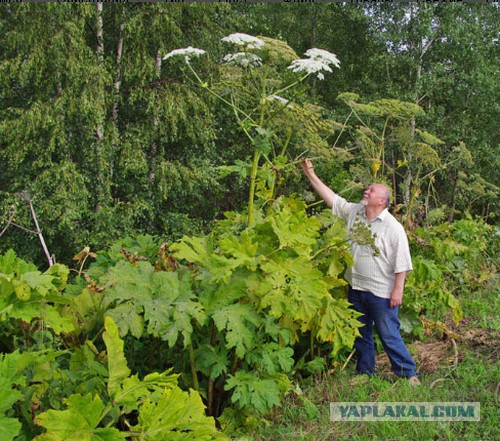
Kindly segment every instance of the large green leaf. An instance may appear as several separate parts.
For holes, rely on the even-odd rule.
[[[227,283],[233,272],[239,265],[248,261],[247,255],[239,259],[222,255],[214,252],[212,241],[208,236],[204,237],[188,237],[184,236],[181,241],[171,246],[171,250],[175,252],[175,257],[179,259],[184,259],[189,262],[199,265],[210,274],[213,282],[222,282]]]
[[[148,333],[161,338],[168,342],[169,346],[173,347],[181,334],[185,348],[189,344],[193,330],[192,321],[203,322],[204,314],[202,305],[197,301],[192,291],[190,281],[185,279],[177,272],[155,271],[154,267],[148,262],[138,262],[136,266],[126,262],[119,262],[103,279],[109,286],[105,292],[105,302],[110,308],[107,312],[108,316],[113,317],[119,328],[121,337],[129,332],[139,338],[143,333],[143,324],[145,324]]]
[[[185,392],[177,387],[163,391],[160,400],[156,401],[146,398],[140,408],[138,423],[132,430],[141,432],[141,439],[156,441],[194,441],[229,440],[226,436],[216,430],[214,419],[205,415],[205,407],[198,393],[194,391]]]
[[[225,388],[225,390],[232,390],[233,392],[231,399],[239,408],[253,408],[262,413],[266,413],[274,407],[280,405],[280,400],[281,392],[277,382],[269,378],[260,378],[252,373],[241,370],[228,378]]]
[[[37,416],[35,420],[39,424],[46,428],[47,432],[34,438],[38,441],[107,441],[121,440],[126,438],[126,434],[120,432],[115,428],[99,428],[98,426],[105,414],[105,406],[98,396],[85,395],[73,394],[67,400],[68,409],[62,410],[50,410]]]
[[[60,294],[60,290],[66,287],[69,270],[66,266],[58,264],[54,265],[43,273],[16,256],[14,251],[10,251],[0,258],[0,315],[6,318],[9,317],[30,322],[34,319],[42,320],[45,327],[51,328],[56,334],[67,333],[74,329],[71,319],[61,315],[60,304],[66,304],[70,302]]]
[[[229,368],[229,354],[225,346],[226,345],[220,345],[214,346],[207,344],[199,346],[195,352],[196,366],[199,371],[214,381],[219,376],[226,373]]]
[[[269,260],[260,266],[266,275],[266,279],[260,288],[260,308],[269,308],[269,313],[276,318],[287,316],[299,323],[303,331],[310,329],[310,325],[322,304],[322,300],[328,293],[328,286],[321,271],[314,267],[309,259],[303,255],[295,258],[284,258]]]
[[[293,358],[294,352],[291,347],[279,345],[278,343],[273,342],[262,345],[254,349],[246,355],[245,360],[251,364],[256,369],[270,375],[275,375],[281,372],[286,373],[290,372],[291,369],[295,362]]]
[[[21,429],[22,425],[18,420],[14,418],[10,418],[5,416],[0,413],[0,439],[3,441],[10,441],[14,440],[19,433],[20,429]]]
[[[333,343],[332,355],[336,355],[343,348],[351,349],[353,347],[355,338],[359,336],[358,328],[362,326],[358,319],[361,314],[348,306],[350,305],[345,299],[335,299],[330,297],[325,300],[325,306],[318,315],[317,325],[317,338],[323,341]]]
[[[110,317],[105,317],[105,331],[103,334],[103,339],[106,345],[108,356],[108,368],[109,376],[107,389],[110,396],[113,399],[121,392],[121,384],[125,378],[129,376],[131,372],[127,365],[127,362],[123,350],[124,343],[119,336],[117,325]]]
[[[307,255],[310,251],[310,247],[316,243],[319,234],[318,231],[321,225],[319,221],[314,217],[307,216],[304,203],[290,199],[282,203],[276,211],[270,218],[270,222],[274,232],[279,239],[280,247],[291,247],[298,253]]]
[[[140,338],[143,334],[144,329],[143,316],[136,311],[136,306],[133,301],[129,300],[120,304],[116,307],[107,311],[106,315],[112,318],[116,323],[119,329],[119,333],[122,337],[129,333],[136,338]],[[139,307],[140,312],[143,309]]]
[[[254,341],[256,327],[261,324],[261,319],[255,310],[252,305],[236,303],[231,305],[225,306],[213,314],[213,319],[215,324],[220,332],[225,332],[226,343],[228,348],[234,348],[238,357],[243,358],[246,352],[252,348],[256,342]]]

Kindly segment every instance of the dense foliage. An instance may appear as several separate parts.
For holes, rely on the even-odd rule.
[[[232,166],[248,157],[248,145],[230,110],[201,89],[181,87],[186,75],[161,59],[170,50],[191,45],[211,51],[199,68],[207,82],[220,80],[217,64],[226,50],[219,38],[234,31],[284,39],[299,55],[312,46],[334,51],[343,65],[332,80],[309,80],[293,99],[304,104],[305,113],[295,115],[295,120],[311,118],[318,103],[323,109],[314,118],[351,124],[340,133],[321,135],[331,153],[322,157],[323,176],[340,190],[351,177],[360,178],[356,168],[360,156],[366,159],[366,133],[358,137],[365,124],[385,136],[374,141],[388,146],[384,159],[391,168],[401,165],[390,177],[397,203],[409,204],[418,224],[460,217],[465,213],[480,214],[491,221],[497,209],[498,163],[497,147],[498,107],[493,98],[498,95],[498,48],[495,37],[498,10],[494,4],[385,4],[380,6],[328,4],[192,4],[5,4],[0,8],[0,27],[5,38],[0,60],[0,133],[1,251],[13,247],[23,257],[40,263],[45,259],[34,235],[20,228],[35,231],[25,195],[32,199],[49,252],[67,264],[75,250],[87,245],[102,248],[121,236],[138,232],[178,238],[184,234],[210,230],[210,223],[225,211],[243,208],[249,184],[248,178],[238,181],[233,175],[220,181],[217,166]],[[418,175],[404,167],[409,154],[402,151],[408,137],[416,141],[412,120],[407,120],[406,133],[400,131],[401,121],[384,131],[385,118],[379,114],[378,128],[365,118],[363,124],[353,118],[352,108],[336,98],[345,91],[355,92],[363,104],[389,98],[415,104],[426,112],[415,116],[421,131],[436,134],[442,142],[433,146],[441,162]],[[307,145],[295,142],[300,153],[312,147],[310,138]],[[248,94],[240,95],[240,102],[249,98]],[[234,79],[226,75],[226,84]]]
[[[494,44],[476,34],[467,47],[460,43],[472,35],[466,24],[490,33],[496,8],[452,5],[386,5],[382,8],[333,4],[89,4],[5,5],[1,11],[0,26],[7,38],[0,60],[0,156],[2,160],[0,238],[0,396],[0,434],[3,439],[200,439],[225,439],[215,426],[231,433],[236,427],[258,425],[301,378],[348,360],[360,324],[346,300],[343,272],[352,262],[348,243],[353,240],[377,251],[371,233],[361,225],[347,234],[343,223],[322,210],[301,179],[298,164],[307,155],[327,183],[347,198],[357,198],[368,182],[385,182],[393,191],[395,213],[409,232],[415,269],[408,277],[406,300],[401,314],[403,331],[416,337],[433,328],[448,333],[447,317],[458,323],[463,317],[459,298],[495,278],[499,237],[494,218],[497,177],[480,158],[496,161],[495,126],[486,115],[498,109],[470,94],[465,103],[460,95],[471,83],[483,99],[499,87],[483,78],[497,69]],[[258,38],[239,33],[219,39],[234,27],[264,35]],[[451,28],[453,14],[459,14],[465,25]],[[341,60],[326,50],[313,49],[300,56],[310,46],[332,48]],[[449,114],[464,113],[459,128]],[[480,135],[473,134],[475,123],[483,128]]]
[[[209,415],[217,417],[221,427],[231,434],[238,426],[253,427],[291,391],[298,391],[300,380],[346,358],[359,325],[354,311],[347,309],[341,274],[349,259],[343,226],[333,220],[320,222],[323,217],[308,217],[303,202],[282,198],[267,215],[259,216],[255,228],[245,229],[246,217],[233,213],[218,224],[211,236],[189,237],[170,245],[148,235],[120,240],[107,250],[94,253],[85,248],[75,258],[75,270],[57,263],[43,273],[10,251],[0,257],[0,397],[0,433],[3,439],[87,439],[224,439]],[[418,335],[435,330],[453,335],[446,318],[450,310],[456,322],[462,320],[459,298],[493,280],[500,237],[491,237],[494,228],[478,221],[466,220],[417,231],[412,241],[415,269],[408,279],[407,298],[401,317],[403,331]]]

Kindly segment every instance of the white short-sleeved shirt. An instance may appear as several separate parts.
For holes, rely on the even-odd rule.
[[[346,221],[349,231],[357,221],[364,222],[370,229],[372,234],[376,234],[375,243],[381,253],[375,256],[372,247],[351,242],[351,251],[354,261],[354,265],[346,270],[346,279],[354,289],[368,291],[379,297],[390,298],[394,283],[396,273],[413,271],[407,236],[402,225],[386,209],[380,213],[378,217],[370,223],[366,217],[364,207],[361,203],[350,203],[340,196],[334,195],[332,207],[332,214]]]

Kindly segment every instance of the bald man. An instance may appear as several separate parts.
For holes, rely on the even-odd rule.
[[[357,353],[357,373],[371,375],[375,375],[375,347],[373,337],[373,327],[377,332],[391,363],[393,372],[397,375],[409,379],[410,385],[419,384],[415,364],[402,339],[400,332],[400,323],[398,317],[399,307],[402,303],[406,274],[413,270],[407,236],[402,225],[388,211],[391,195],[389,190],[385,185],[377,183],[371,185],[365,190],[360,203],[350,203],[335,193],[321,181],[315,173],[312,162],[306,159],[301,164],[304,173],[317,193],[332,210],[333,215],[340,217],[347,223],[348,231],[359,222],[365,223],[375,237],[375,244],[380,253],[376,254],[371,246],[351,242],[351,251],[355,264],[346,270],[346,278],[349,283],[349,292],[348,299],[354,309],[363,314],[359,319],[364,326],[360,328],[361,336],[356,339],[355,346]]]

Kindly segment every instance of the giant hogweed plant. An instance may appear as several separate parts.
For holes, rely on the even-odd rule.
[[[438,150],[445,143],[434,135],[417,127],[416,119],[424,115],[424,111],[418,104],[394,99],[381,99],[366,103],[360,102],[360,97],[353,93],[344,93],[337,97],[349,107],[350,112],[345,122],[346,128],[353,136],[360,161],[351,170],[353,176],[367,184],[374,181],[382,181],[392,187],[394,198],[398,203],[395,209],[399,211],[406,230],[413,229],[419,217],[426,217],[430,210],[431,202],[439,203],[434,183],[439,172],[447,169],[455,160],[442,161]]]
[[[193,290],[203,309],[203,319],[196,322],[205,329],[196,341],[192,338],[196,331],[183,336],[184,344],[192,355],[190,361],[193,386],[204,388],[210,413],[218,415],[224,407],[219,400],[225,396],[237,409],[265,413],[279,403],[279,398],[290,386],[286,375],[295,367],[294,345],[306,335],[309,339],[309,357],[314,359],[316,341],[330,344],[333,356],[345,348],[351,348],[359,326],[357,316],[337,289],[345,284],[340,276],[346,264],[350,263],[345,230],[334,224],[322,235],[318,218],[308,216],[304,201],[279,195],[280,185],[299,158],[291,154],[304,144],[321,144],[322,132],[333,132],[335,122],[319,118],[317,109],[292,102],[296,90],[304,87],[304,81],[312,75],[324,80],[324,72],[332,72],[332,67],[340,67],[335,54],[319,49],[309,49],[301,60],[284,43],[235,33],[222,40],[237,48],[225,57],[221,83],[210,85],[201,79],[192,62],[193,58],[206,55],[201,49],[190,48],[174,50],[165,56],[166,60],[180,56],[197,84],[231,108],[239,128],[247,140],[251,155],[250,162],[224,167],[224,172],[235,172],[249,180],[248,205],[245,213],[228,213],[225,219],[217,223],[211,234],[203,237],[186,237],[169,247],[176,259],[195,265]],[[285,60],[290,63],[285,74],[278,72]]]
[[[326,146],[323,138],[333,134],[337,124],[324,116],[321,107],[292,101],[294,97],[301,96],[306,86],[304,81],[312,75],[324,80],[324,72],[332,72],[332,67],[339,67],[340,63],[335,55],[324,50],[314,48],[307,51],[304,59],[300,59],[286,43],[264,37],[259,38],[237,33],[221,39],[227,44],[236,47],[234,51],[224,56],[220,72],[220,81],[211,85],[202,79],[195,68],[194,59],[208,55],[201,49],[193,48],[177,49],[165,55],[164,60],[173,63],[175,59],[180,58],[190,80],[230,108],[233,113],[237,125],[247,143],[250,157],[248,162],[238,162],[234,165],[221,167],[222,174],[237,173],[241,178],[249,180],[247,223],[250,228],[255,224],[256,210],[276,197],[281,184],[298,160],[299,155],[292,159],[293,153],[301,149],[303,153]]]

